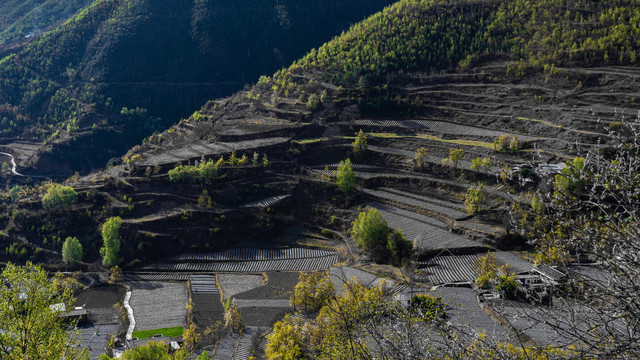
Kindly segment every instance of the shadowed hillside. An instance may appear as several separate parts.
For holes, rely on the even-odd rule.
[[[165,2],[141,0],[129,1],[98,0],[60,27],[39,37],[19,52],[0,61],[0,76],[3,80],[0,96],[1,141],[15,151],[21,165],[32,165],[39,174],[68,173],[103,167],[109,158],[120,155],[145,136],[160,130],[189,114],[206,100],[227,95],[293,61],[311,48],[329,39],[355,22],[383,7],[389,0],[363,1],[311,1],[302,5],[294,1],[189,1]],[[48,146],[53,146],[54,164],[38,158]],[[35,145],[35,151],[17,151],[22,145],[13,144],[17,140]]]

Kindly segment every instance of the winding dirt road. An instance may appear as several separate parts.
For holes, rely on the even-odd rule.
[[[8,153],[4,152],[0,152],[0,155],[4,155],[9,157],[11,162],[12,167],[11,170],[12,173],[17,176],[26,176],[21,174],[16,170],[17,166],[14,156]]]

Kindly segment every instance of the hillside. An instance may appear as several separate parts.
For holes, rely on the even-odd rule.
[[[144,0],[126,1],[99,0],[94,2],[66,23],[34,40],[18,53],[8,56],[0,61],[0,76],[3,80],[0,96],[1,141],[5,148],[16,154],[19,164],[32,167],[30,173],[49,174],[70,174],[103,167],[110,158],[119,156],[145,136],[163,129],[190,113],[208,99],[225,96],[293,61],[314,46],[319,45],[357,21],[389,4],[389,0],[363,1],[314,1],[303,6],[293,1],[179,1],[170,3]]]
[[[358,206],[377,206],[390,220],[421,242],[424,255],[444,249],[466,252],[489,246],[511,249],[525,244],[512,238],[506,213],[511,199],[527,192],[545,176],[522,170],[519,175],[508,170],[526,164],[555,164],[569,160],[599,142],[607,142],[608,131],[637,109],[640,71],[635,63],[640,8],[632,1],[619,1],[614,8],[583,0],[559,4],[550,0],[530,7],[526,2],[428,2],[403,0],[365,20],[283,70],[230,97],[208,102],[201,110],[164,132],[147,138],[124,157],[125,165],[69,182],[79,193],[79,203],[66,211],[64,219],[41,207],[39,197],[48,185],[21,192],[16,204],[7,199],[5,205],[13,214],[3,216],[6,244],[30,250],[21,258],[48,259],[36,247],[57,251],[65,236],[78,236],[89,250],[85,260],[95,261],[99,244],[98,228],[109,216],[122,215],[125,228],[123,261],[131,265],[147,264],[186,249],[220,249],[241,243],[262,244],[278,239],[290,239],[291,224],[300,224],[314,232],[329,226],[320,238],[339,236],[355,218]],[[329,180],[341,160],[352,158],[361,190],[345,198]],[[225,161],[216,165],[219,177],[205,181],[180,180],[169,171],[181,164],[215,163],[222,156]],[[479,214],[467,217],[463,201],[468,188],[484,183],[487,202]],[[367,135],[368,149],[363,155],[354,153],[351,144],[358,129]],[[463,149],[463,156],[452,166],[442,165],[452,149]],[[456,234],[434,243],[424,237],[432,231]],[[472,167],[477,158],[489,158],[492,164],[483,168]],[[541,17],[549,18],[544,27],[526,20]],[[415,162],[419,148],[426,148],[427,155]],[[500,181],[501,173],[513,180]],[[580,20],[582,27],[568,25]],[[187,166],[180,171],[197,171]]]
[[[408,358],[533,358],[637,358],[638,202],[638,126],[640,122],[640,67],[636,53],[640,46],[640,3],[636,1],[541,0],[399,0],[283,67],[285,46],[275,52],[261,32],[243,32],[241,24],[230,33],[199,32],[227,19],[209,2],[196,1],[189,37],[198,43],[178,55],[156,50],[162,45],[148,35],[155,16],[162,13],[178,35],[182,30],[159,4],[140,2],[118,3],[98,2],[74,19],[91,39],[88,45],[60,30],[45,35],[22,53],[0,61],[0,70],[54,75],[66,73],[42,88],[36,80],[24,103],[55,92],[43,121],[87,112],[65,123],[77,141],[41,154],[39,165],[83,164],[115,153],[112,134],[148,133],[168,123],[153,112],[166,106],[186,107],[204,96],[213,99],[184,111],[191,114],[163,131],[147,136],[104,170],[75,175],[59,183],[17,174],[23,166],[2,165],[7,190],[0,199],[0,261],[43,263],[49,270],[82,270],[92,285],[119,277],[115,264],[124,270],[123,278],[131,287],[127,338],[140,331],[167,335],[167,329],[195,329],[204,335],[199,347],[216,348],[214,358],[275,358],[280,350],[309,358],[397,358],[399,353]],[[209,76],[215,80],[247,77],[256,66],[273,62],[280,71],[260,78],[231,95],[215,98],[216,91],[186,80]],[[27,52],[62,39],[83,49],[83,55],[50,49],[61,60],[36,62]],[[162,97],[169,88],[152,81],[154,70],[138,65],[157,58],[167,72],[159,78],[181,82],[173,103]],[[231,34],[246,34],[248,57],[216,58],[217,45],[235,47]],[[276,28],[286,28],[306,42],[292,20],[295,6],[276,1]],[[244,333],[209,332],[226,317],[225,308],[238,310]],[[310,288],[295,286],[299,273],[324,270],[336,289],[309,280]],[[148,110],[105,105],[129,100],[108,98],[111,91],[159,105]],[[307,303],[296,303],[305,293],[330,297],[320,312],[307,312]],[[216,73],[195,51],[228,67],[226,60],[238,62],[237,73]],[[351,291],[343,304],[336,294],[359,287],[350,278],[382,295]],[[77,266],[63,256],[65,243],[79,251]],[[345,326],[327,327],[328,313],[339,314]],[[85,90],[99,96],[90,101],[61,94],[79,94]],[[4,106],[20,120],[30,121],[17,107]],[[114,293],[100,307],[114,313]],[[123,334],[128,322],[108,319]],[[288,312],[288,325],[270,327]],[[61,130],[51,142],[71,138]],[[87,288],[83,300],[103,290]],[[155,99],[141,96],[151,84]],[[351,353],[355,342],[367,356]],[[326,348],[317,347],[316,335],[328,343]],[[390,227],[371,226],[381,217]],[[377,233],[376,240],[363,239],[366,232]],[[125,53],[123,62],[110,56]]]

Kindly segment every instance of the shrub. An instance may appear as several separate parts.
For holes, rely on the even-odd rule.
[[[482,171],[484,172],[488,171],[492,164],[491,158],[485,157],[479,157],[477,158],[472,160],[471,170],[477,170],[478,172]]]
[[[365,152],[367,149],[367,145],[366,136],[362,130],[361,130],[357,133],[356,134],[356,138],[353,144],[353,147],[354,153],[360,154]]]
[[[218,165],[221,161],[215,162],[211,159],[206,161],[202,161],[199,166],[187,165],[181,165],[169,171],[169,179],[173,182],[180,182],[184,181],[191,182],[196,182],[200,181],[204,183],[210,183],[218,176]]]
[[[481,185],[476,187],[474,186],[470,187],[467,191],[465,198],[465,204],[466,210],[468,214],[475,214],[480,211],[483,207],[484,203],[484,195],[483,190],[485,186]]]
[[[422,147],[417,149],[414,159],[415,166],[420,169],[424,168],[426,166],[428,157],[428,149],[424,147]]]
[[[68,186],[63,186],[59,184],[54,184],[50,186],[42,200],[42,204],[44,208],[51,209],[59,209],[67,207],[76,202],[77,202],[77,193],[72,187]]]
[[[442,161],[443,165],[450,165],[454,167],[454,169],[457,169],[459,161],[463,158],[464,150],[463,152],[463,149],[456,148],[458,149],[450,149],[450,152],[449,157],[443,159]]]
[[[445,307],[441,298],[436,298],[428,295],[416,294],[411,298],[410,305],[413,309],[420,310],[422,314],[424,320],[429,321],[436,320],[440,320],[446,318]]]

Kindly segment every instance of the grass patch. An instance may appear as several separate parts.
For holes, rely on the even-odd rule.
[[[379,133],[373,132],[367,134],[379,138],[407,138],[414,137],[420,138],[452,144],[478,147],[482,147],[490,149],[493,149],[494,147],[492,143],[480,141],[459,139],[454,139],[450,140],[444,139],[431,135],[426,134],[410,135],[402,135],[394,133]]]
[[[448,143],[460,145],[479,147],[487,148],[493,150],[494,148],[493,143],[486,142],[473,140],[454,139],[450,140],[442,139],[438,137],[431,135],[421,134],[417,137],[431,140]]]
[[[521,120],[536,122],[542,123],[542,124],[553,127],[558,128],[563,128],[563,126],[561,125],[552,123],[548,121],[537,119],[522,117],[516,117],[516,119]]]
[[[329,140],[329,138],[327,137],[320,137],[322,138],[303,139],[299,140],[295,140],[292,142],[299,144],[307,144],[319,142]]]
[[[548,121],[537,119],[522,117],[516,117],[516,119],[526,121],[536,122],[552,127],[578,133],[590,135],[602,135],[602,134],[594,132],[576,129],[568,128],[565,127],[561,124],[555,124]]]
[[[412,137],[412,135],[406,136],[408,135],[401,135],[394,133],[382,133],[372,132],[367,134],[375,137],[384,138],[395,138],[408,137]]]
[[[161,334],[167,337],[178,337],[183,335],[184,328],[180,326],[181,327],[163,328],[150,330],[136,331],[133,332],[132,337],[136,337],[140,340],[151,338],[154,335]]]

